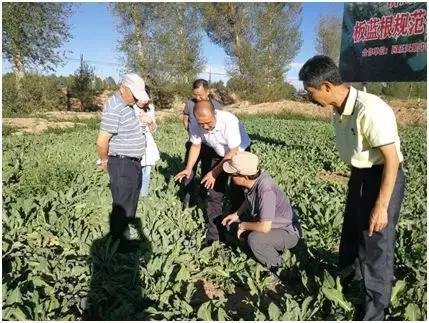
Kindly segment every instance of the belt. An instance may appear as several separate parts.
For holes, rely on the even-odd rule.
[[[124,155],[109,155],[109,158],[113,157],[118,158],[123,158],[138,162],[141,162],[142,158],[132,157]]]
[[[361,171],[366,171],[379,169],[380,170],[384,168],[384,164],[375,164],[368,168],[359,168],[352,166],[352,170]],[[398,166],[398,170],[401,170],[403,167],[403,162],[400,162]]]

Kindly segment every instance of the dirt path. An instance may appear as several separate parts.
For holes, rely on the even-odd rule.
[[[17,134],[30,133],[37,133],[35,134],[41,133],[51,128],[59,128],[61,129],[70,127],[74,127],[78,125],[85,125],[85,124],[74,122],[70,122],[64,121],[60,122],[56,121],[49,121],[43,118],[3,118],[3,126],[6,126],[16,128],[17,131],[13,132]]]
[[[101,117],[101,112],[70,112],[56,111],[43,114],[36,118],[3,118],[3,125],[11,127],[18,128],[18,132],[33,133],[40,133],[50,128],[62,128],[71,127],[83,124],[78,122],[66,122],[65,120],[73,119],[74,121],[80,119],[84,120]],[[225,110],[235,113],[260,114],[268,113],[279,114],[283,113],[311,117],[323,118],[330,119],[333,111],[329,108],[323,108],[311,103],[306,103],[287,100],[283,101],[253,105],[246,101],[226,106]],[[399,126],[406,126],[415,125],[426,126],[427,118],[427,100],[415,101],[404,101],[397,100],[389,102],[395,113]],[[176,104],[175,108],[159,110],[156,113],[159,123],[167,119],[175,119],[180,120],[182,115],[182,105]]]
[[[264,103],[256,105],[250,105],[246,102],[232,105],[226,107],[226,110],[236,113],[260,114],[261,113],[283,113],[292,114],[310,117],[323,118],[330,119],[332,114],[332,108],[324,108],[314,104],[285,100],[283,101],[268,103]],[[395,100],[389,103],[395,113],[399,126],[403,126],[418,125],[425,126],[427,121],[427,116],[426,101],[418,101],[412,102]]]

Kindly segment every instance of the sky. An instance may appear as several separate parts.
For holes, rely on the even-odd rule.
[[[103,78],[110,76],[119,82],[124,60],[121,57],[121,53],[117,50],[118,42],[121,36],[117,29],[119,19],[112,14],[107,3],[80,3],[75,9],[73,14],[69,19],[72,37],[62,48],[66,53],[65,65],[57,68],[55,75],[71,75],[78,68],[81,54],[94,68],[97,75]],[[285,78],[298,88],[302,87],[298,79],[298,72],[304,62],[315,54],[315,28],[321,14],[334,14],[342,18],[344,4],[340,2],[305,2],[303,6],[301,28],[303,43]],[[210,70],[213,73],[226,74],[225,67],[226,55],[222,48],[211,42],[204,33],[202,45],[202,55],[207,63],[205,71],[198,76],[208,79]],[[212,74],[211,81],[221,80],[227,81],[228,76]],[[11,70],[9,63],[3,60],[3,73]]]

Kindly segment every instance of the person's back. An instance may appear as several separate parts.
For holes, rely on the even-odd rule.
[[[271,176],[264,172],[262,172],[252,188],[247,191],[246,196],[253,214],[259,220],[261,220],[261,213],[266,221],[267,218],[272,222],[272,228],[277,229],[282,229],[295,231],[292,225],[293,221],[293,211],[290,202],[285,193],[278,185]],[[271,209],[269,210],[264,210],[268,205]],[[273,210],[275,211],[270,214]]]
[[[258,156],[249,152],[239,152],[223,164],[223,169],[226,173],[231,175],[231,181],[238,186],[245,188],[245,200],[237,211],[229,215],[223,219],[222,224],[226,226],[238,221],[237,238],[244,238],[253,253],[258,260],[272,271],[276,272],[278,268],[282,266],[283,262],[281,254],[284,250],[294,248],[297,244],[300,237],[300,227],[297,217],[294,213],[286,195],[274,180],[267,174],[260,170]],[[246,213],[251,214],[246,217]]]

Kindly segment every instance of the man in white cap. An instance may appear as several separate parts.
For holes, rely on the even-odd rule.
[[[285,249],[290,249],[296,246],[300,237],[300,228],[297,216],[294,212],[286,195],[269,175],[258,169],[259,164],[258,157],[250,152],[243,151],[238,153],[230,160],[223,164],[223,169],[226,173],[231,174],[232,180],[238,186],[245,188],[245,200],[237,211],[225,217],[222,223],[225,226],[229,226],[235,222],[238,222],[237,238],[242,238],[244,232],[248,232],[247,239],[247,243],[257,260],[269,268],[272,272],[276,273],[277,269],[283,265],[281,254]],[[243,214],[249,210],[249,221],[241,221]]]
[[[110,187],[113,201],[110,219],[110,232],[115,240],[124,238],[124,234],[128,229],[128,224],[135,217],[141,184],[142,175],[140,162],[145,150],[145,136],[133,109],[134,104],[143,105],[149,101],[149,97],[145,90],[145,84],[142,78],[133,73],[123,75],[119,89],[105,104],[103,108],[100,131],[96,142],[97,152],[101,161],[99,168],[103,170],[108,170],[110,181]]]

